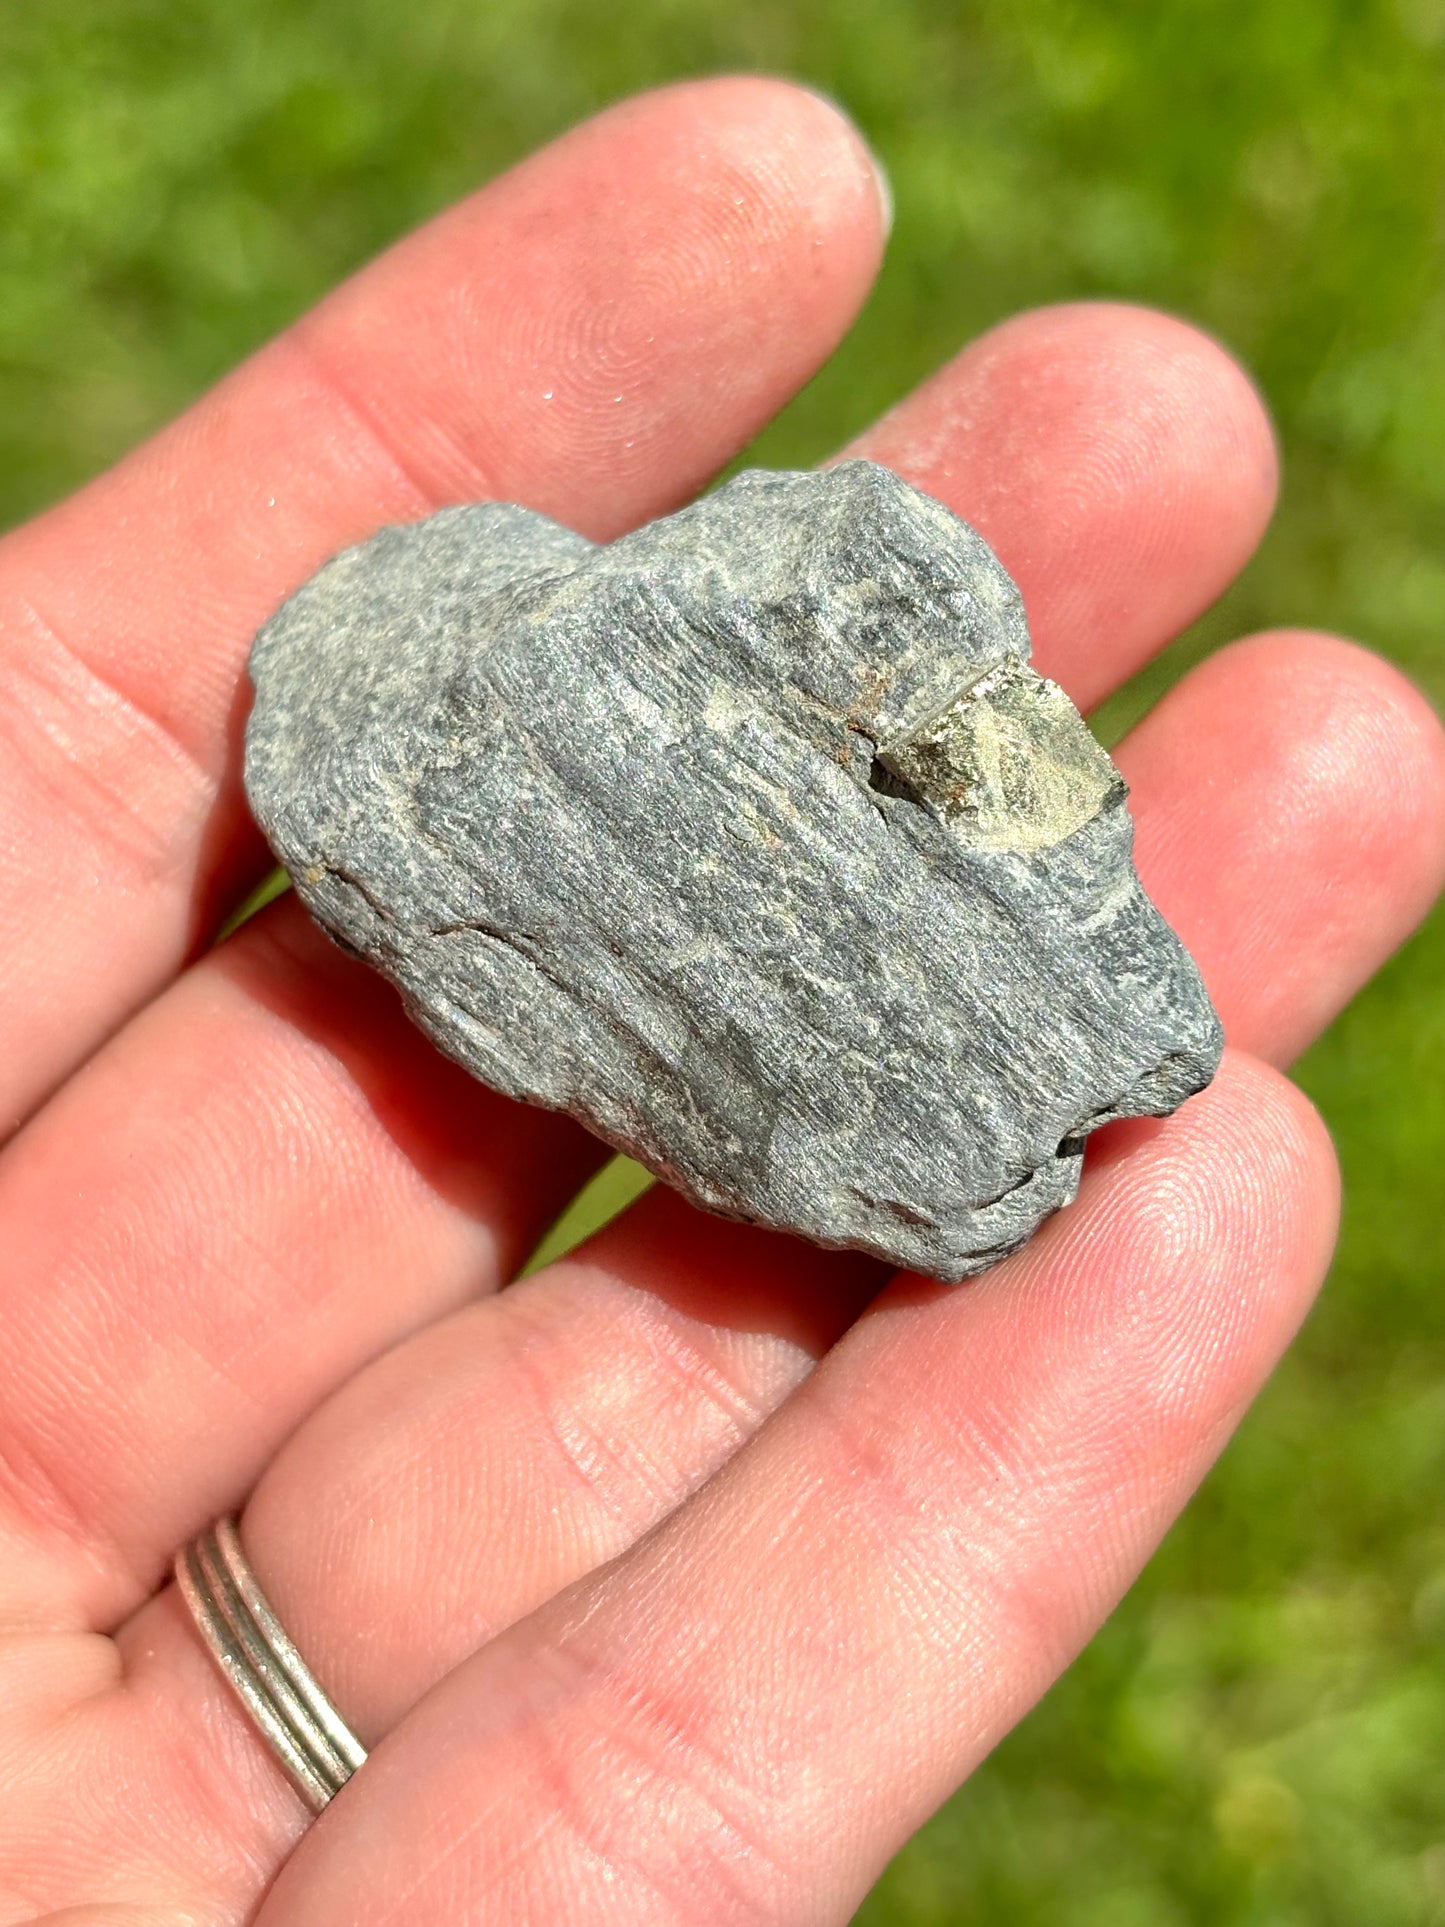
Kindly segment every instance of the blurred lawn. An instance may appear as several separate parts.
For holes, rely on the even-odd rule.
[[[1104,718],[1114,733],[1199,651],[1243,627],[1303,620],[1364,636],[1445,697],[1445,334],[1445,0],[983,0],[969,8],[927,0],[635,0],[618,16],[588,0],[8,0],[0,15],[0,521],[18,518],[111,459],[372,250],[544,137],[623,91],[685,73],[758,65],[808,78],[846,102],[892,170],[899,220],[879,292],[849,344],[758,446],[769,463],[813,461],[977,329],[1022,304],[1090,293],[1131,296],[1180,310],[1220,334],[1255,372],[1278,415],[1287,459],[1283,510],[1261,556],[1220,606]],[[1092,1650],[983,1772],[899,1858],[859,1917],[865,1923],[1065,1927],[1445,1923],[1445,1293],[1444,923],[1438,918],[1309,1057],[1300,1074],[1334,1126],[1348,1179],[1345,1243],[1321,1310],[1190,1513]]]

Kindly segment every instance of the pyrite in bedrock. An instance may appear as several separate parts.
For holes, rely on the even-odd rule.
[[[379,535],[329,562],[263,629],[254,647],[245,775],[253,810],[311,912],[338,941],[385,972],[434,1042],[497,1090],[572,1114],[704,1206],[956,1280],[1008,1254],[1077,1189],[1084,1137],[1105,1120],[1170,1111],[1213,1076],[1222,1037],[1194,965],[1137,882],[1123,782],[1060,690],[1032,672],[1021,597],[987,544],[949,511],[874,464],[853,461],[821,475],[750,471],[690,507],[603,547],[515,505],[460,507]]]

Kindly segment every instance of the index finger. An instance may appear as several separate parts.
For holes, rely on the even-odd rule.
[[[266,859],[241,799],[237,743],[245,702],[240,670],[251,634],[278,602],[336,548],[454,501],[514,498],[602,539],[684,500],[773,414],[836,344],[871,282],[882,241],[883,207],[875,171],[858,137],[832,106],[800,88],[761,79],[724,79],[670,88],[626,103],[581,126],[386,254],[115,470],[0,544],[0,899],[7,907],[0,1043],[0,1137],[171,976]]]

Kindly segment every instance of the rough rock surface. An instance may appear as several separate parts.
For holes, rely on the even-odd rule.
[[[1006,1255],[1076,1191],[1084,1136],[1107,1119],[1169,1112],[1214,1074],[1221,1031],[1192,962],[1138,885],[1123,783],[1062,693],[1033,673],[1019,592],[980,536],[880,466],[854,461],[821,475],[750,471],[685,510],[602,547],[515,505],[452,509],[338,555],[285,605],[256,639],[245,779],[256,815],[311,911],[334,937],[385,972],[436,1044],[498,1090],[572,1114],[703,1205],[954,1280]]]

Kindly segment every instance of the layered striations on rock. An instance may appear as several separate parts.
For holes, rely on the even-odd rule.
[[[385,972],[434,1042],[497,1090],[574,1115],[704,1206],[955,1280],[1007,1255],[1076,1191],[1086,1134],[1115,1117],[1168,1113],[1213,1076],[1222,1039],[1196,968],[1137,882],[1123,781],[1059,689],[1033,673],[1019,592],[981,537],[941,506],[876,465],[853,461],[820,475],[750,471],[681,512],[602,547],[514,505],[451,509],[339,555],[290,600],[256,639],[245,776],[253,810],[311,912],[338,941]]]

